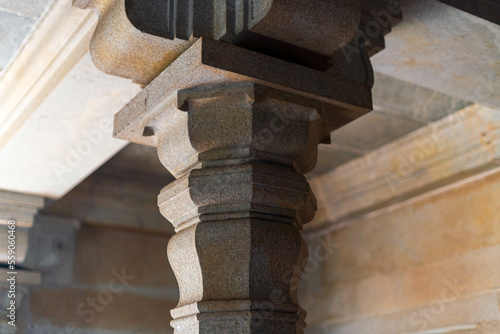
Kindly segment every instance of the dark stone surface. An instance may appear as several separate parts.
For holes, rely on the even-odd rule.
[[[494,23],[500,25],[500,3],[495,0],[437,0],[449,5],[489,21]]]

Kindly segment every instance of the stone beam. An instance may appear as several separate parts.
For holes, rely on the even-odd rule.
[[[51,3],[22,47],[16,51],[16,55],[0,75],[0,162],[0,176],[0,189],[8,191],[53,198],[60,198],[128,143],[111,137],[113,115],[140,91],[140,87],[129,80],[108,76],[98,70],[88,55],[89,44],[97,22],[97,14],[74,7],[71,0],[52,1],[0,1],[0,6],[12,6],[19,9],[20,15],[41,11],[41,4]],[[10,26],[12,34],[16,34],[17,26]],[[5,47],[10,48],[6,42]]]
[[[101,17],[90,48],[94,60],[105,72],[130,78],[147,86],[115,116],[114,135],[121,139],[157,147],[160,162],[178,179],[161,191],[158,200],[161,212],[175,227],[177,234],[172,237],[168,247],[168,256],[180,286],[180,303],[172,312],[175,333],[304,333],[306,312],[298,305],[297,294],[298,283],[307,258],[307,248],[299,232],[314,216],[316,201],[303,174],[312,170],[316,163],[318,144],[330,142],[330,132],[372,110],[371,92],[373,73],[369,58],[383,47],[384,36],[400,18],[399,1],[293,1],[276,0],[257,1],[194,0],[190,1],[144,1],[78,0],[77,5],[96,9]]]
[[[394,208],[394,204],[402,202],[461,181],[476,175],[498,169],[500,165],[499,135],[500,123],[497,110],[482,105],[471,105],[446,117],[425,126],[405,136],[356,159],[352,160],[336,169],[311,180],[311,186],[318,199],[319,210],[313,222],[308,225],[308,234],[337,228],[366,215],[373,215]]]

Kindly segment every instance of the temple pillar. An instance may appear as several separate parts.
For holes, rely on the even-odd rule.
[[[180,170],[179,179],[163,189],[159,197],[159,205],[162,213],[175,226],[177,233],[168,244],[168,257],[178,280],[181,294],[178,307],[172,311],[175,333],[303,333],[305,313],[298,304],[297,287],[301,272],[299,264],[307,259],[307,248],[299,232],[303,225],[313,218],[316,201],[303,174],[314,165],[317,145],[321,135],[325,135],[325,124],[314,100],[283,93],[260,84],[246,83],[185,90],[180,93],[182,110],[173,107],[160,115],[156,129],[160,159],[170,170]],[[178,159],[180,150],[186,152],[185,159]]]
[[[83,8],[94,8],[101,16],[90,47],[96,65],[107,73],[128,77],[144,85],[144,89],[115,116],[114,136],[133,142],[157,147],[160,161],[178,179],[163,189],[158,199],[161,212],[174,226],[177,233],[168,244],[168,257],[179,283],[181,301],[171,313],[176,334],[218,333],[272,333],[281,334],[304,333],[306,312],[298,305],[297,291],[303,267],[307,260],[307,248],[299,230],[314,217],[316,202],[304,175],[315,167],[318,144],[330,142],[330,132],[371,111],[371,88],[373,77],[369,56],[383,48],[383,37],[399,19],[387,11],[397,0],[313,1],[194,0],[190,1],[76,0],[76,4]],[[388,13],[382,26],[369,36],[359,30],[378,22],[374,15]]]

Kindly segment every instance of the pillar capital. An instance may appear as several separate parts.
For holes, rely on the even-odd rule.
[[[296,117],[311,117],[311,124],[317,123],[322,129],[318,134],[321,142],[334,130],[365,114],[371,110],[371,88],[361,83],[318,71],[222,42],[208,39],[199,39],[170,66],[161,73],[115,116],[115,126],[114,135],[119,138],[145,145],[158,146],[158,137],[163,127],[183,129],[177,124],[189,115],[189,108],[200,108],[216,101],[227,102],[240,99],[240,111],[246,104],[248,110],[259,110],[265,105],[276,104],[272,109],[276,113],[289,114],[284,106],[294,104]],[[167,168],[176,176],[182,175],[190,166],[177,167],[190,160],[182,155],[189,154],[194,155],[194,151],[185,152],[185,147],[171,153],[180,157],[170,161]],[[178,133],[186,138],[186,143],[190,145],[188,133]],[[254,122],[259,117],[257,112],[252,115]],[[224,114],[218,113],[222,122]],[[311,114],[312,109],[317,112]]]
[[[329,140],[330,132],[336,118],[340,119],[344,108],[319,98],[281,89],[259,82],[227,82],[211,85],[201,85],[168,91],[160,76],[145,90],[144,101],[140,95],[116,117],[116,131],[121,124],[127,124],[120,133],[141,140],[145,138],[157,147],[160,160],[179,179],[164,188],[158,198],[159,210],[175,227],[177,234],[171,238],[168,248],[168,257],[178,280],[181,294],[178,307],[172,311],[176,333],[302,333],[305,326],[305,311],[300,308],[297,298],[297,290],[303,265],[307,258],[307,247],[300,234],[303,225],[313,218],[316,207],[316,201],[304,174],[315,166],[318,145]],[[131,117],[137,108],[143,111],[127,121],[121,117]],[[147,100],[156,93],[156,100]]]
[[[292,94],[259,84],[251,83],[235,83],[193,88],[179,91],[177,95],[178,107],[170,107],[168,111],[158,116],[146,128],[151,135],[155,134],[160,158],[166,168],[179,177],[196,165],[213,166],[221,166],[261,160],[271,161],[292,166],[300,173],[309,172],[316,163],[317,145],[321,142],[328,142],[330,137],[328,119],[321,116],[327,112],[321,102],[313,99]],[[172,120],[182,120],[180,124]]]

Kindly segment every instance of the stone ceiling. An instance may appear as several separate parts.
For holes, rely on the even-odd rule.
[[[14,134],[5,136],[7,144],[3,147],[0,139],[0,160],[17,162],[0,166],[0,173],[11,177],[0,179],[0,189],[25,192],[55,198],[61,197],[127,144],[105,135],[99,145],[94,145],[91,153],[81,158],[62,179],[53,171],[56,164],[67,164],[67,158],[87,140],[86,134],[100,130],[99,123],[104,119],[110,118],[139,91],[140,87],[128,80],[107,76],[95,68],[86,52],[95,20],[88,18],[90,12],[71,7],[71,0],[32,0],[0,0],[0,22],[0,67],[4,68],[9,61],[19,59],[19,55],[33,42],[33,38],[25,39],[36,24],[38,33],[46,23],[51,23],[57,33],[62,34],[67,29],[67,36],[57,37],[65,43],[55,54],[53,59],[64,58],[57,67],[47,60],[43,74],[49,73],[51,77],[40,80],[30,73],[23,74],[35,78],[27,83],[44,89],[33,89],[18,98],[20,102],[29,99],[36,101],[19,112],[20,126]],[[357,158],[461,109],[472,101],[500,108],[498,75],[500,54],[500,27],[435,0],[402,0],[405,20],[387,36],[386,50],[372,58],[376,73],[374,91],[374,111],[332,134],[332,145],[322,145],[319,164],[312,177],[325,173],[353,159]],[[0,129],[4,114],[10,113],[10,105],[5,105],[3,100],[17,90],[16,83],[24,90],[26,81],[16,79],[14,86],[1,81],[8,75],[4,74],[0,78]],[[50,32],[38,43],[43,46],[55,40],[52,29],[45,29]],[[79,43],[74,37],[80,32],[73,29],[80,26],[86,26]],[[45,51],[37,47],[34,56]],[[59,79],[47,86],[47,80]],[[59,14],[53,16],[53,23],[50,15],[57,10]],[[24,42],[25,47],[19,52],[18,48]],[[423,44],[421,34],[429,42]],[[68,66],[67,60],[77,65]],[[29,63],[37,59],[28,57]]]
[[[44,15],[54,0],[32,0],[28,1],[14,0],[0,0],[0,76],[15,56],[25,40],[29,38],[30,34]]]

